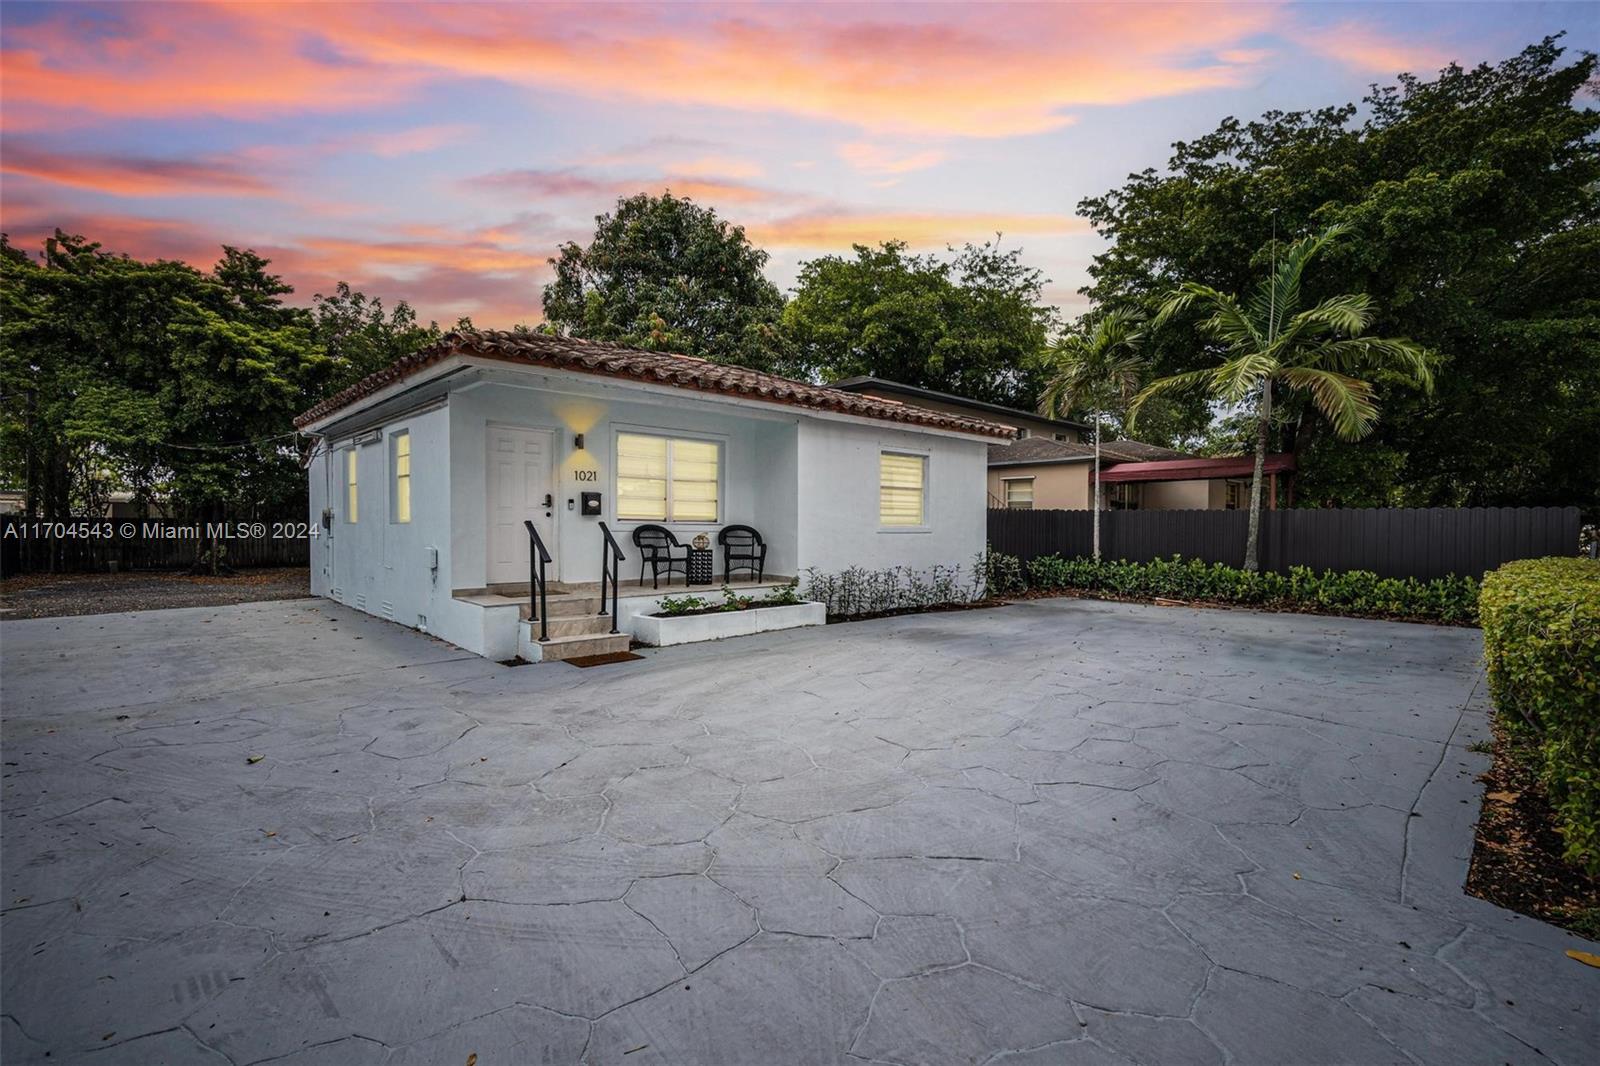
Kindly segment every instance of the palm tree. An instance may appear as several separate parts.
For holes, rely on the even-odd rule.
[[[1392,371],[1431,392],[1434,354],[1408,340],[1363,337],[1376,311],[1367,294],[1341,294],[1302,310],[1301,280],[1308,263],[1328,244],[1349,231],[1347,225],[1336,225],[1297,241],[1274,264],[1245,307],[1234,296],[1195,282],[1185,282],[1167,298],[1155,321],[1156,327],[1193,308],[1209,315],[1198,328],[1224,346],[1224,359],[1218,366],[1157,379],[1142,390],[1130,406],[1130,424],[1147,399],[1166,392],[1203,388],[1212,399],[1238,405],[1256,396],[1256,440],[1244,569],[1258,571],[1258,539],[1263,473],[1275,385],[1290,390],[1305,390],[1340,438],[1354,440],[1368,435],[1377,417],[1372,384],[1352,375],[1368,371]]]
[[[1111,410],[1125,411],[1139,387],[1144,364],[1137,350],[1142,337],[1143,314],[1135,310],[1114,309],[1085,322],[1080,329],[1062,335],[1052,346],[1048,355],[1055,371],[1043,394],[1039,410],[1048,417],[1061,418],[1071,409],[1087,410],[1093,419],[1094,433],[1093,530],[1093,557],[1100,559],[1100,513],[1101,509],[1100,450],[1103,417]]]

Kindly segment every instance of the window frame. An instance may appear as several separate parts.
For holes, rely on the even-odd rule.
[[[351,525],[359,524],[359,446],[353,445],[345,449],[344,501],[345,523]]]
[[[1036,476],[1032,475],[1020,476],[1002,477],[1002,502],[1005,510],[1034,510],[1036,501]],[[1028,498],[1026,507],[1013,507],[1010,491],[1013,483],[1028,483]]]
[[[930,451],[891,445],[879,445],[878,480],[878,532],[887,534],[920,533],[930,533],[933,529],[929,522],[929,502],[931,495],[931,455]],[[889,524],[884,522],[883,507],[883,458],[890,455],[905,458],[920,459],[922,473],[920,521],[914,524]]]
[[[414,454],[409,427],[393,430],[389,435],[390,485],[390,524],[409,524],[412,520],[412,461]],[[405,442],[406,451],[403,457],[406,461],[406,472],[402,475],[399,468],[401,456],[399,450],[401,440]],[[404,483],[404,515],[401,514],[401,483],[403,477]]]
[[[650,427],[618,426],[613,432],[611,484],[614,514],[619,525],[660,524],[681,527],[711,529],[724,524],[726,514],[728,438],[722,435]],[[621,441],[624,436],[645,437],[666,441],[665,498],[666,517],[624,517],[621,512],[622,500],[620,485],[622,479],[620,457]],[[716,450],[716,515],[709,519],[683,519],[676,517],[676,502],[674,494],[675,441],[713,446]]]

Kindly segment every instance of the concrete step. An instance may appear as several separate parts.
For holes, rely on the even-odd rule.
[[[565,616],[553,614],[547,621],[546,629],[551,637],[581,636],[586,635],[609,635],[611,628],[611,620],[609,615],[603,615],[587,614]],[[539,622],[532,623],[536,636],[540,628]],[[523,616],[525,621],[528,612],[524,611]]]
[[[603,633],[599,635],[552,636],[549,640],[535,643],[540,652],[543,661],[558,661],[577,657],[629,651],[631,637],[625,633],[614,634]]]
[[[549,594],[545,600],[550,619],[567,618],[598,615],[602,606],[599,596],[563,595]],[[524,619],[530,618],[531,604],[525,601],[520,604],[519,616]]]

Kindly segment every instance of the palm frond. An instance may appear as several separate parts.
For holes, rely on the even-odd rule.
[[[1431,392],[1433,387],[1433,369],[1439,360],[1435,353],[1406,339],[1356,337],[1328,341],[1307,349],[1302,364],[1322,366],[1338,372],[1354,372],[1382,370],[1398,373],[1425,391]]]
[[[1300,323],[1312,326],[1320,326],[1332,332],[1345,336],[1354,336],[1366,331],[1373,317],[1373,302],[1370,296],[1364,293],[1338,295],[1325,299],[1312,308],[1294,315],[1288,322],[1288,330],[1292,330]]]
[[[1328,226],[1319,233],[1300,238],[1287,248],[1271,274],[1258,285],[1252,303],[1252,309],[1259,317],[1265,314],[1267,322],[1266,334],[1276,336],[1281,332],[1283,323],[1296,312],[1300,302],[1301,283],[1306,267],[1327,245],[1350,231],[1350,225],[1340,223]]]
[[[1275,372],[1278,367],[1278,362],[1266,353],[1251,351],[1237,356],[1225,362],[1211,371],[1215,396],[1231,403],[1241,402],[1254,393],[1262,380]]]
[[[1368,383],[1333,371],[1310,367],[1291,367],[1280,371],[1279,378],[1292,387],[1309,391],[1315,405],[1333,426],[1337,435],[1346,440],[1355,440],[1368,435],[1377,417],[1377,409],[1371,398],[1372,386]]]
[[[1053,365],[1053,373],[1041,396],[1040,412],[1048,417],[1063,417],[1074,407],[1088,406],[1103,411],[1117,396],[1125,396],[1129,388],[1120,378],[1137,373],[1140,362],[1135,349],[1142,340],[1143,313],[1134,308],[1115,308],[1083,320],[1077,329],[1058,338],[1046,356]]]

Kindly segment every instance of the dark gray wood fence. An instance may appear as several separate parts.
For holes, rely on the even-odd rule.
[[[1429,579],[1454,574],[1477,577],[1512,559],[1579,553],[1579,510],[1574,507],[1523,508],[1342,509],[1292,509],[1262,512],[1260,557],[1263,569],[1285,572],[1297,565],[1320,570],[1368,570],[1385,577]],[[1101,513],[1102,558],[1140,562],[1175,555],[1242,566],[1248,516],[1246,511],[1190,510],[1186,511],[1109,511]],[[1089,556],[1092,552],[1092,511],[990,509],[988,520],[988,540],[994,550],[1029,560],[1042,555]]]
[[[210,545],[208,523],[118,518],[96,519],[71,519],[60,522],[0,514],[0,576],[45,572],[104,572],[112,570],[182,570],[191,568]],[[309,565],[309,540],[306,536],[307,518],[303,511],[286,517],[230,519],[216,522],[231,534],[218,538],[225,549],[225,565],[237,569]],[[152,535],[151,525],[178,528],[173,536]],[[192,527],[197,535],[186,535]]]

